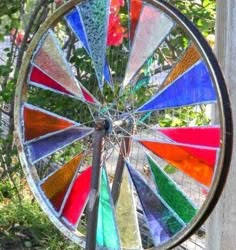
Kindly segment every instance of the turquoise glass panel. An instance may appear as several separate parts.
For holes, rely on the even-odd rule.
[[[82,20],[84,29],[86,36],[91,57],[93,61],[97,77],[98,83],[100,88],[102,88],[104,83],[104,70],[106,58],[106,51],[107,37],[109,10],[109,2],[111,1],[105,0],[89,0],[91,1],[84,2],[78,5],[79,12]]]
[[[164,90],[158,93],[150,100],[142,106],[136,110],[139,112],[168,109],[171,108],[176,108],[184,106],[201,104],[214,103],[216,102],[217,98],[216,94],[211,77],[206,65],[203,61],[200,61],[196,64],[171,84],[167,86]]]
[[[111,197],[109,184],[107,174],[105,168],[103,168],[102,171],[101,185],[100,194],[98,215],[97,234],[97,244],[99,247],[103,247],[109,249],[120,249],[120,245],[117,227],[114,214],[114,209],[113,202]]]
[[[73,9],[70,13],[65,16],[65,19],[68,25],[72,31],[81,42],[83,46],[89,55],[90,55],[90,52],[86,34],[84,30],[83,23],[81,19],[81,17],[78,10],[77,9]],[[108,84],[112,86],[113,85],[112,80],[111,74],[107,59],[105,60],[104,71],[104,77]]]
[[[130,163],[126,163],[127,167],[136,190],[146,218],[149,228],[151,234],[153,239],[154,244],[156,247],[169,240],[173,236],[177,233],[183,228],[184,224],[180,218],[168,207],[161,197],[158,196],[146,183],[142,176],[134,168]]]
[[[157,190],[160,195],[165,201],[179,216],[185,223],[189,223],[191,221],[198,211],[196,206],[191,202],[183,192],[177,185],[159,166],[148,154],[147,156],[148,162],[152,172],[156,184]]]

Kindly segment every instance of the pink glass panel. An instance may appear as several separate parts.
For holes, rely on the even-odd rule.
[[[188,144],[205,146],[212,147],[219,147],[220,145],[220,127],[218,126],[213,126],[211,127],[196,127],[166,128],[158,128],[157,130],[164,134],[174,141],[181,143]]]
[[[32,70],[30,76],[30,83],[35,83],[42,86],[42,88],[46,87],[47,88],[58,91],[63,93],[72,95],[73,94],[68,91],[58,83],[44,73],[39,69],[36,67],[32,67]]]
[[[45,38],[42,42],[42,46],[38,50],[35,56],[33,61],[36,66],[41,69],[49,76],[52,78],[64,88],[71,93],[77,96],[81,97],[81,91],[78,84],[68,63],[63,52],[60,47],[56,37],[53,32],[48,32]]]
[[[173,22],[165,14],[161,12],[157,9],[149,5],[145,5],[142,10],[139,20],[134,39],[127,67],[126,72],[125,78],[123,84],[124,88],[130,81],[146,61],[158,47],[166,36],[167,36],[173,26]]]
[[[80,218],[86,205],[88,198],[90,190],[90,184],[92,169],[90,166],[88,169],[87,169],[78,176],[73,186],[62,213],[62,216],[66,218],[69,223],[75,226]]]

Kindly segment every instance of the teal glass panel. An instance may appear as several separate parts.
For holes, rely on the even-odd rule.
[[[97,235],[97,246],[102,247],[110,249],[120,249],[120,245],[117,227],[114,214],[114,209],[113,202],[111,197],[109,184],[107,174],[105,168],[103,168],[102,171],[101,187],[100,192],[99,207],[98,214]]]
[[[82,22],[83,20],[84,29],[86,36],[91,57],[93,61],[97,77],[98,83],[100,88],[102,88],[104,83],[104,70],[106,59],[106,55],[107,33],[108,28],[109,8],[109,2],[111,1],[105,0],[91,0],[82,3],[78,5],[79,12],[81,16]]]
[[[178,186],[158,165],[148,154],[147,156],[148,162],[152,172],[156,184],[157,190],[158,192],[165,201],[179,216],[185,223],[189,223],[193,218],[196,214],[198,210],[196,206],[192,203]]]

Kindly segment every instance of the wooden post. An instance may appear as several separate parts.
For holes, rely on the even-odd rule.
[[[234,149],[232,158],[231,167],[226,185],[221,198],[214,211],[210,217],[207,224],[207,243],[206,250],[231,250],[236,249],[236,150],[235,146],[236,140],[236,133],[234,133]],[[219,61],[224,73],[231,97],[232,110],[234,118],[234,132],[236,125],[236,53],[236,0],[217,0],[216,42],[216,53]]]

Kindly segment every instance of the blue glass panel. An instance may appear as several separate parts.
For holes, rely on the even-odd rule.
[[[216,102],[216,94],[210,74],[204,62],[200,61],[191,68],[171,84],[167,86],[164,90],[157,94],[149,101],[142,106],[136,110],[139,112],[155,110],[159,110],[171,108],[175,108],[189,105],[209,103]]]
[[[170,239],[174,235],[180,231],[183,228],[184,224],[165,204],[161,197],[158,196],[146,183],[142,176],[127,162],[126,162],[130,175],[138,195],[141,204],[148,223],[150,232],[153,238],[153,242],[156,247]]]
[[[101,1],[94,0],[90,0],[90,1],[79,4],[78,7],[83,23],[84,30],[87,38],[90,54],[93,61],[100,89],[103,87],[104,72],[104,68],[106,59],[107,29],[108,24],[109,8],[109,0],[99,0]]]
[[[35,141],[27,145],[28,146],[28,150],[32,163],[34,163],[43,158],[50,155],[58,150],[59,150],[72,143],[86,136],[91,133],[94,129],[85,128],[73,127],[57,134],[55,134],[52,136]]]
[[[97,235],[97,245],[101,247],[105,247],[107,249],[112,249],[116,250],[121,249],[120,246],[119,238],[115,219],[114,215],[114,211],[113,202],[111,197],[109,183],[107,175],[105,168],[103,168],[102,171],[101,189],[100,193],[99,206],[98,216]]]

